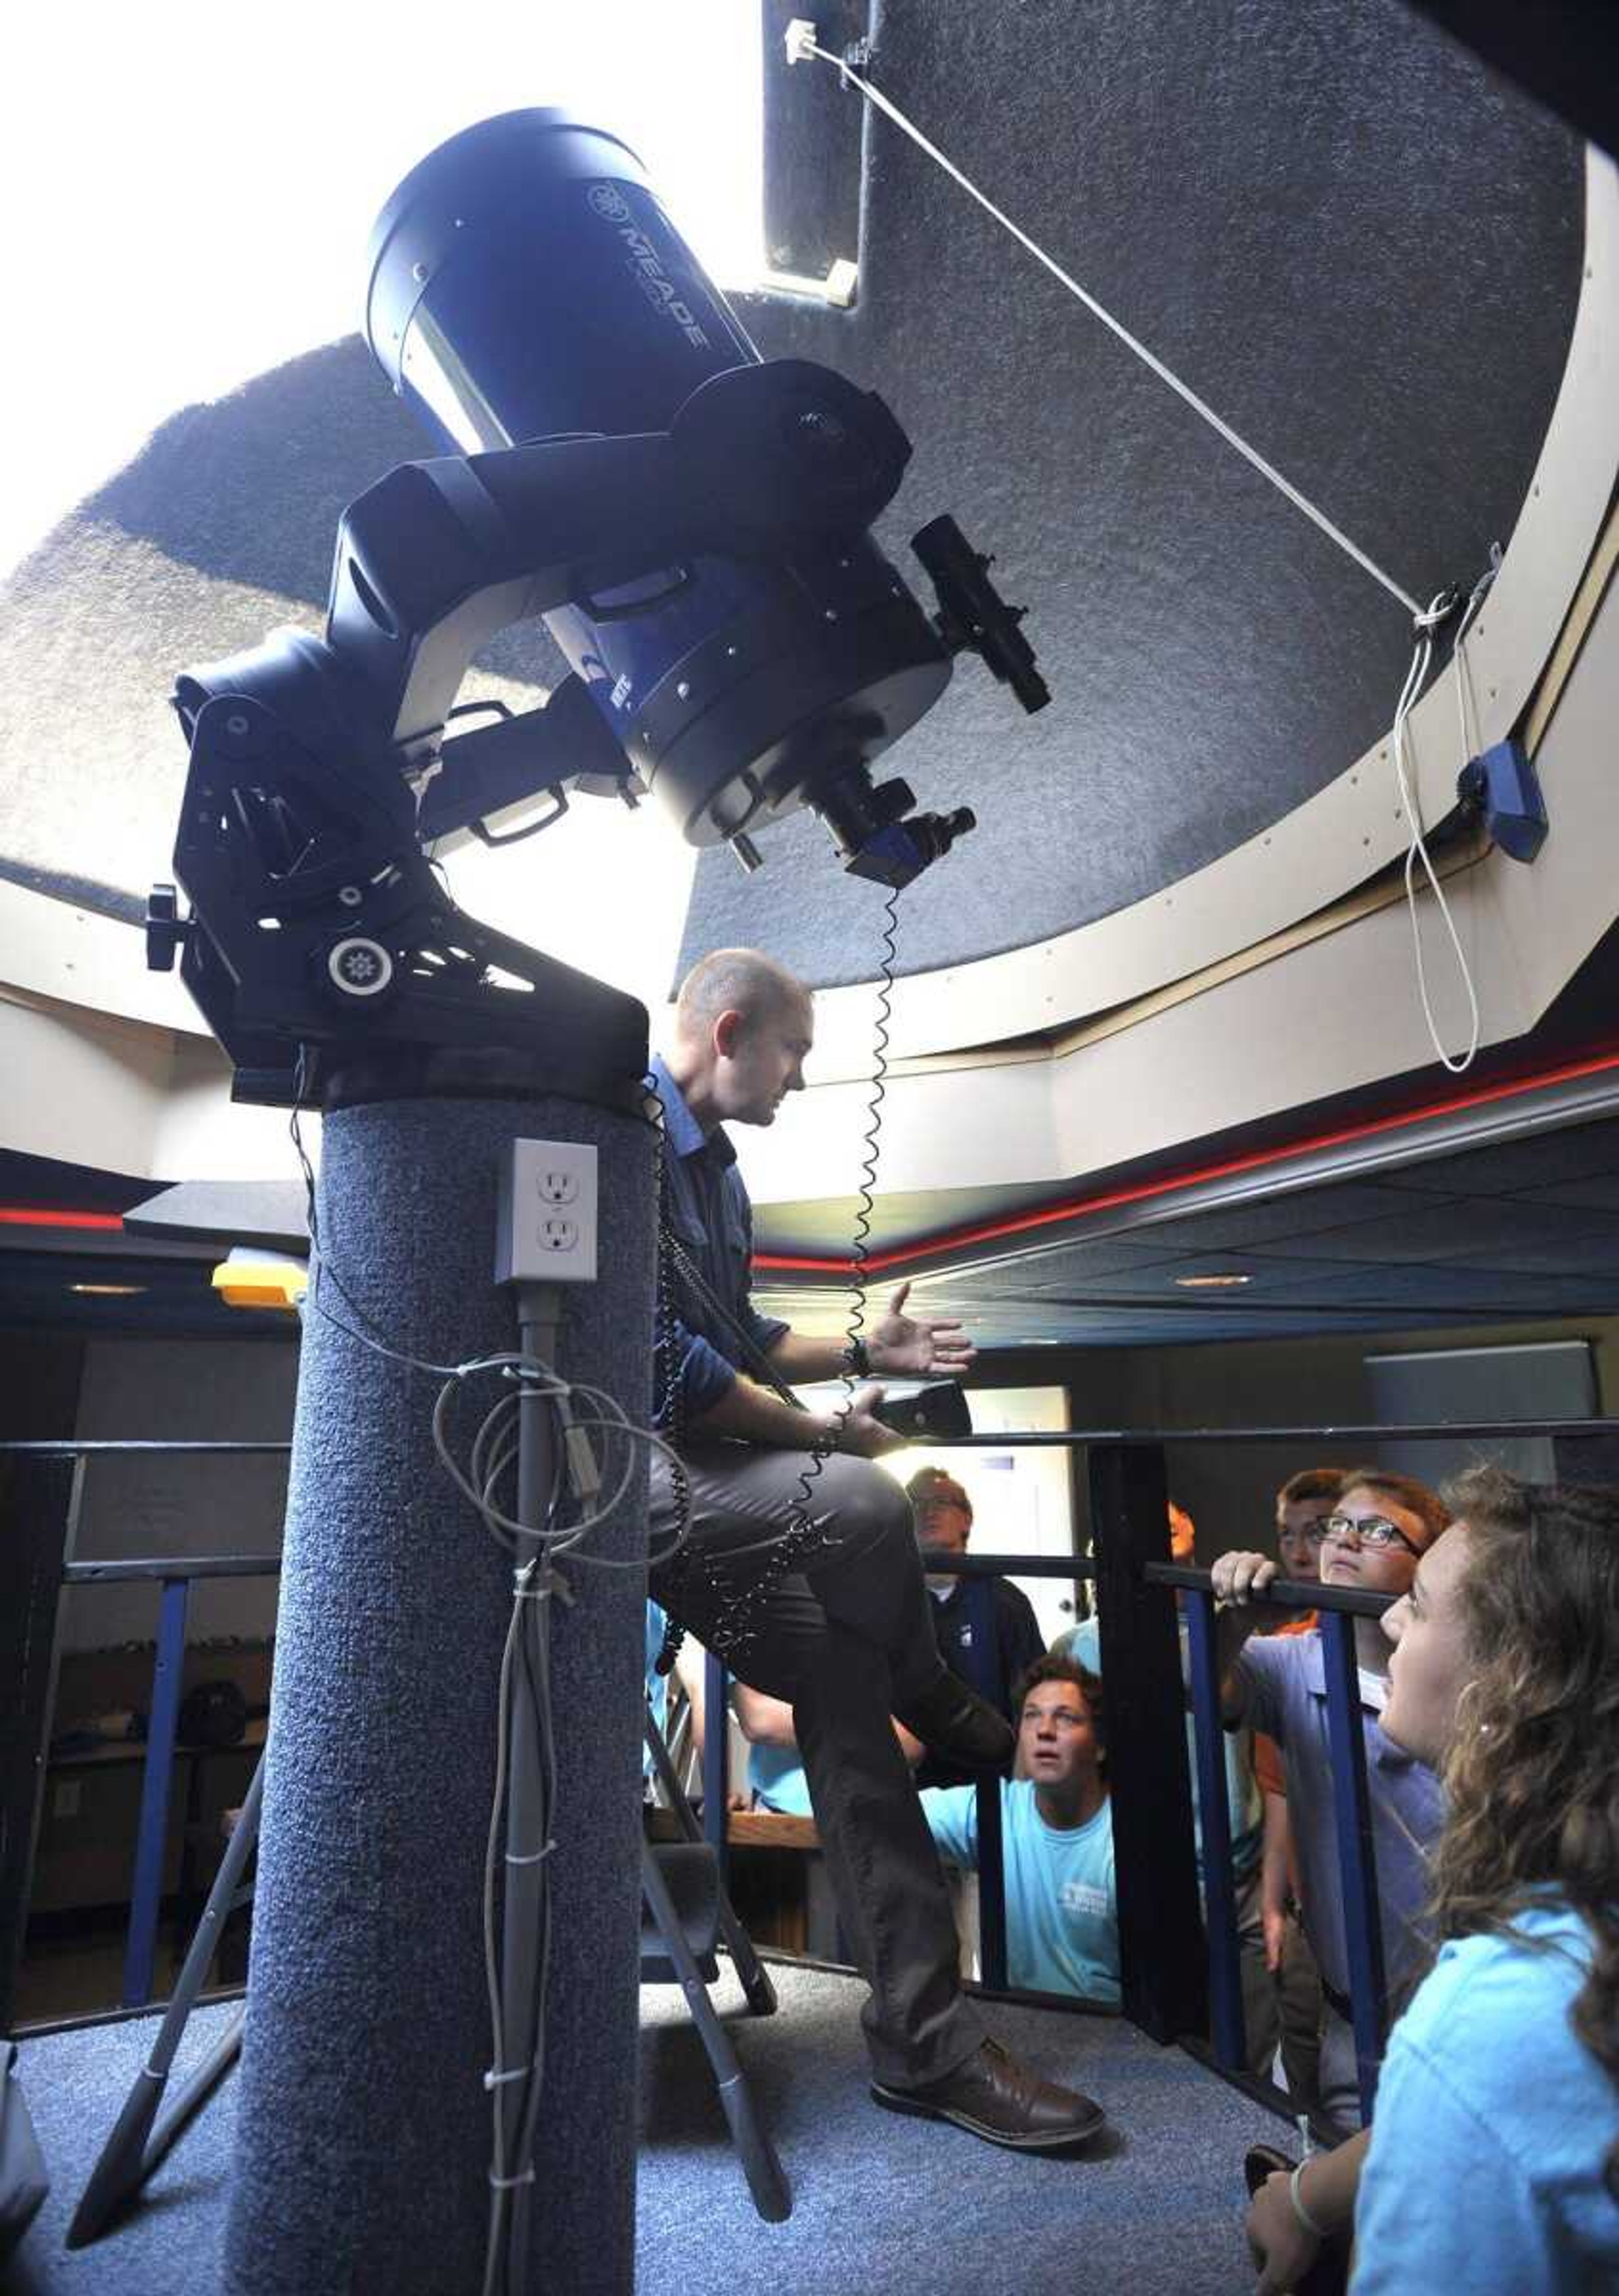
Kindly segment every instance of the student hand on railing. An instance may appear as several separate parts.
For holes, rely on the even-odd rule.
[[[1217,1557],[1210,1567],[1214,1595],[1223,1602],[1242,1604],[1269,1586],[1278,1576],[1278,1565],[1274,1559],[1256,1551],[1234,1550]]]
[[[1212,1593],[1221,1605],[1216,1622],[1216,1660],[1223,1720],[1229,1725],[1241,1721],[1245,1709],[1245,1694],[1234,1669],[1244,1644],[1260,1624],[1260,1611],[1250,1603],[1252,1595],[1267,1587],[1278,1572],[1276,1561],[1255,1551],[1234,1550],[1215,1558],[1210,1568]]]

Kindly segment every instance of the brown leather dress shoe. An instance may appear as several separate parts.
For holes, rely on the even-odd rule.
[[[1003,1715],[946,1668],[931,1688],[898,1714],[899,1720],[925,1745],[962,1767],[999,1769],[1009,1764],[1015,1748],[1015,1734]]]
[[[1039,2077],[1019,2063],[999,2043],[987,2039],[976,2053],[943,2079],[922,2087],[900,2089],[873,2081],[870,2093],[875,2103],[895,2112],[943,2120],[987,2142],[1021,2151],[1051,2151],[1082,2143],[1105,2126],[1105,2110],[1093,2101]]]

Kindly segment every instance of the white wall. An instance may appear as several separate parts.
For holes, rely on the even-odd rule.
[[[1420,1352],[1457,1348],[1519,1348],[1533,1342],[1574,1340],[1590,1343],[1600,1413],[1612,1413],[1619,1398],[1619,1320],[1591,1317],[1539,1324],[1348,1334],[1301,1340],[1237,1341],[1166,1348],[1086,1351],[1063,1359],[1077,1400],[1073,1423],[1165,1430],[1169,1491],[1192,1515],[1197,1530],[1196,1560],[1204,1564],[1235,1545],[1270,1547],[1273,1538],[1274,1490],[1293,1472],[1313,1464],[1352,1466],[1381,1457],[1385,1447],[1372,1443],[1176,1445],[1175,1429],[1373,1423],[1378,1416],[1366,1365],[1367,1355],[1401,1348]],[[1611,1472],[1595,1454],[1572,1472],[1601,1480]],[[1434,1472],[1451,1472],[1448,1457]]]

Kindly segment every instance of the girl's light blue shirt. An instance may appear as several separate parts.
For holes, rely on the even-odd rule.
[[[1619,2090],[1570,2027],[1569,2011],[1589,1970],[1592,1946],[1585,1924],[1566,1906],[1551,1903],[1517,1916],[1520,1936],[1555,1947],[1540,1952],[1516,1937],[1475,1935],[1447,1943],[1393,2033],[1377,2094],[1373,2134],[1358,2198],[1353,2296],[1409,2296],[1412,2290],[1466,2292],[1466,2296],[1593,2296],[1619,2290],[1619,2206],[1604,2183],[1605,2155],[1619,2136]]]

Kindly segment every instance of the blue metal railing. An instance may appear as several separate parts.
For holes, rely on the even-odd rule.
[[[1313,1610],[1319,1620],[1334,1792],[1334,1816],[1360,2101],[1369,2119],[1388,2022],[1387,1992],[1354,1626],[1356,1617],[1381,1617],[1393,1598],[1309,1582],[1276,1580],[1256,1599],[1284,1612]],[[1245,2073],[1247,2052],[1212,1586],[1208,1571],[1148,1558],[1136,1571],[1140,1585],[1183,1598],[1202,1849],[1210,2027],[1214,2062],[1229,2074]],[[1555,1436],[1571,1439],[1619,1435],[1619,1419],[1500,1422],[1136,1430],[1097,1429],[965,1437],[936,1447],[951,1450],[1056,1448],[1138,1457],[1183,1445],[1286,1444],[1319,1453],[1323,1446],[1376,1447],[1391,1442]],[[1006,1915],[999,1780],[981,1782],[978,1788],[981,1939],[984,1989],[1015,2000],[1025,1997],[1007,1983]],[[928,1570],[977,1579],[998,1576],[1085,1580],[1099,1575],[1089,1557],[1011,1554],[959,1556],[929,1553]],[[705,1834],[723,1861],[728,1767],[725,1730],[714,1726],[705,1738]],[[707,1711],[716,1718],[725,1714],[729,1676],[711,1652],[708,1658]],[[1121,1911],[1127,2015],[1130,2012],[1131,1933]],[[1167,1544],[1161,1507],[1156,1537]]]
[[[1355,1645],[1352,1619],[1327,1607],[1320,1614],[1335,1820],[1358,2079],[1363,2117],[1369,2121],[1387,2028],[1387,1995]]]
[[[1162,1456],[1166,1445],[1287,1444],[1317,1451],[1323,1446],[1540,1435],[1586,1438],[1619,1435],[1619,1419],[1585,1419],[1383,1426],[1217,1428],[1172,1431],[1098,1430],[959,1438],[942,1448],[1082,1448],[1093,1458],[1093,1511],[1103,1483],[1096,1461],[1136,1462],[1118,1486],[1129,1495],[1123,1516],[1097,1527],[1097,1554],[1107,1556],[1106,1531],[1126,1519],[1131,1538],[1122,1576],[1117,1557],[1109,1565],[1114,1588],[1183,1597],[1204,1862],[1210,2021],[1215,2062],[1233,2074],[1245,2067],[1245,2036],[1212,1582],[1207,1572],[1164,1561]],[[1348,1975],[1361,2101],[1369,2114],[1386,2028],[1387,1999],[1353,1620],[1381,1615],[1390,1599],[1317,1584],[1276,1580],[1260,1599],[1283,1611],[1314,1609],[1320,1620]],[[67,1563],[63,1584],[153,1578],[162,1589],[122,1992],[127,2007],[151,1999],[190,1585],[198,1578],[277,1573],[277,1555]],[[980,1782],[978,1798],[982,1967],[985,1989],[1019,1998],[1008,1983],[999,1780]],[[1103,1574],[1087,1556],[929,1554],[929,1570],[980,1582],[999,1575],[1092,1581]],[[193,1442],[4,1443],[0,1452],[77,1457],[102,1453],[283,1454],[286,1443]],[[729,1762],[726,1729],[711,1726],[703,1748],[704,1833],[724,1863]],[[1138,1918],[1124,1919],[1122,1874],[1121,1938],[1127,2015],[1133,1998],[1173,2001],[1174,1988],[1144,1986],[1130,1963],[1148,1932]],[[711,1652],[707,1660],[707,1711],[717,1721],[727,1713],[728,1672]],[[987,1586],[974,1599],[974,1643],[987,1650],[991,1631]],[[1109,1693],[1115,1716],[1130,1685],[1115,1678]],[[1149,1523],[1142,1493],[1155,1493],[1155,1521]],[[1184,1780],[1184,1731],[1178,1758]]]
[[[279,1554],[66,1560],[59,1574],[62,1587],[154,1581],[160,1591],[146,1734],[141,1761],[142,1777],[119,2005],[127,2010],[145,2005],[153,1997],[157,1944],[192,1586],[198,1580],[277,1575],[282,1567]],[[284,1441],[62,1439],[0,1443],[0,1453],[29,1458],[176,1456],[290,1456],[291,1445]],[[16,1923],[19,1936],[27,1914],[24,1904]]]
[[[279,1554],[198,1558],[182,1557],[70,1563],[62,1573],[64,1585],[87,1585],[135,1580],[157,1581],[160,1588],[159,1625],[154,1653],[120,1999],[122,2008],[143,2006],[152,1998],[164,1868],[191,1588],[195,1580],[278,1575],[282,1565]]]
[[[1246,2062],[1245,2020],[1241,1986],[1240,1948],[1236,1915],[1236,1881],[1220,1708],[1220,1685],[1213,1602],[1199,1588],[1186,1595],[1190,1682],[1195,1726],[1205,1922],[1208,1937],[1212,2039],[1219,2062],[1232,2069]]]
[[[1354,1625],[1356,1616],[1381,1617],[1394,1597],[1279,1578],[1256,1600],[1286,1611],[1315,1611],[1321,1635],[1340,1884],[1361,2110],[1369,2120],[1387,2024],[1387,1997]],[[1209,1573],[1171,1564],[1148,1566],[1148,1578],[1179,1589],[1186,1601],[1209,1938],[1212,2027],[1215,2060],[1225,2070],[1241,2070],[1247,2058],[1237,1932],[1214,1618],[1216,1607]]]
[[[1386,1994],[1353,1624],[1355,1615],[1379,1616],[1393,1598],[1318,1585],[1278,1580],[1259,1599],[1284,1611],[1314,1609],[1321,1624],[1348,1964],[1363,2110],[1369,2115],[1386,2027]],[[1185,1596],[1208,1941],[1212,2037],[1215,2062],[1226,2071],[1241,2072],[1247,2058],[1229,1808],[1216,1652],[1215,1602],[1208,1571],[1156,1562],[1145,1567],[1147,1581]],[[981,1964],[984,1990],[1015,2000],[1024,1997],[1009,1984],[999,1778],[979,1780],[977,1796]],[[1082,1580],[1095,1576],[1086,1557],[1003,1554],[961,1556],[929,1551],[929,1572],[965,1577],[984,1588],[983,1623],[974,1620],[974,1636],[990,1632],[987,1580],[995,1576]],[[728,1743],[725,1728],[710,1726],[703,1745],[704,1835],[723,1864],[727,1859]],[[730,1676],[711,1651],[706,1660],[705,1705],[711,1718],[726,1713]]]

